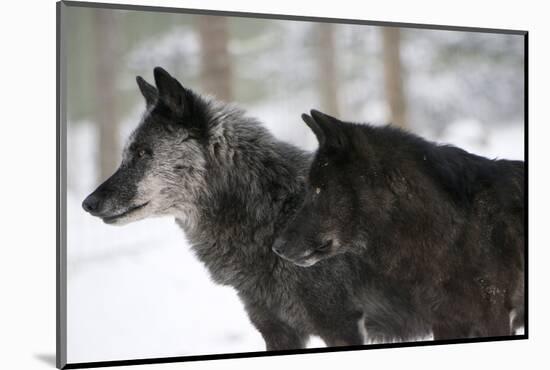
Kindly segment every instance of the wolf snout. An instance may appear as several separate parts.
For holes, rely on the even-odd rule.
[[[82,206],[85,211],[93,215],[97,215],[101,212],[102,204],[101,198],[94,193],[93,193],[86,197],[82,203]]]

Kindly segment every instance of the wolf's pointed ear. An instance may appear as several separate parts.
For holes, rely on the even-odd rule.
[[[316,110],[311,110],[310,112],[311,116],[302,115],[302,118],[306,124],[310,127],[315,134],[319,142],[319,147],[324,147],[328,146],[333,147],[345,147],[347,141],[344,133],[342,129],[342,122],[336,118],[335,118]]]
[[[325,142],[326,138],[324,133],[323,131],[315,121],[313,118],[306,114],[302,114],[301,118],[308,126],[311,129],[315,135],[319,143],[319,146],[323,146]]]
[[[186,110],[187,98],[187,92],[180,83],[161,67],[154,67],[154,77],[158,92],[158,99],[176,115],[183,115]]]
[[[145,81],[141,76],[137,76],[136,81],[141,92],[146,102],[146,106],[149,107],[155,104],[157,100],[158,96],[158,92],[156,88],[152,85]]]

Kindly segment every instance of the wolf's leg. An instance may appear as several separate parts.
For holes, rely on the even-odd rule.
[[[499,336],[505,336],[513,334],[510,324],[510,313],[501,302],[493,303],[487,301],[476,304],[469,303],[468,308],[468,315],[449,315],[447,320],[441,319],[433,325],[434,340],[448,339],[471,338]]]
[[[491,331],[490,327],[493,320],[488,314],[491,310],[490,303],[479,300],[466,302],[456,299],[454,307],[448,307],[443,311],[438,312],[438,317],[433,326],[433,334],[434,340],[459,339],[482,337],[489,336]]]
[[[307,339],[310,336],[297,329],[292,327],[280,319],[274,314],[263,308],[246,305],[247,312],[252,323],[261,334],[266,344],[266,350],[269,351],[291,349],[298,349],[305,348]]]
[[[318,328],[319,334],[328,347],[339,346],[344,346],[363,345],[366,340],[365,322],[362,313],[358,312],[351,312],[349,313],[344,313],[338,317],[333,317],[328,319],[324,322],[318,322]]]
[[[326,333],[320,336],[328,347],[343,346],[347,346],[364,345],[365,341],[364,337],[359,330],[356,328],[347,331],[341,330],[337,332],[331,333]]]
[[[510,299],[507,293],[507,290],[501,287],[492,287],[485,290],[482,302],[479,308],[479,315],[475,317],[474,323],[477,324],[476,331],[474,331],[472,336],[483,336],[487,337],[498,336],[508,336],[514,334],[514,327],[510,319],[511,308],[509,303]]]
[[[514,328],[510,321],[510,311],[502,305],[497,306],[499,307],[493,307],[487,318],[487,322],[485,326],[483,336],[508,336],[514,334]]]
[[[471,331],[471,326],[464,323],[460,323],[454,322],[455,323],[445,322],[439,322],[433,325],[433,340],[443,340],[452,339],[469,338]]]
[[[525,326],[524,292],[523,271],[522,271],[520,276],[517,279],[516,288],[512,292],[508,298],[508,304],[507,306],[511,314],[511,334],[516,334],[517,330]]]
[[[495,313],[495,317],[485,322],[477,321],[444,323],[434,324],[433,331],[434,340],[473,338],[503,336],[513,335],[510,325],[509,313],[505,312],[506,313]]]
[[[298,349],[305,348],[307,336],[300,333],[289,326],[281,322],[277,324],[273,323],[268,324],[264,322],[262,326],[256,326],[260,332],[266,344],[266,350],[269,351],[292,349]]]
[[[266,351],[272,351],[290,349],[298,349],[305,348],[307,336],[301,335],[297,332],[293,330],[288,327],[283,328],[281,327],[276,328],[273,327],[266,329],[265,328],[259,329],[266,344]]]
[[[523,307],[518,307],[518,308],[512,311],[511,328],[511,333],[514,334],[521,328],[524,328],[525,324],[524,309]]]

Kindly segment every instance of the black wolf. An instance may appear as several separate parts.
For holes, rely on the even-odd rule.
[[[314,110],[302,117],[315,134],[319,142],[319,148],[310,168],[305,199],[294,219],[273,246],[279,255],[298,264],[309,266],[331,260],[335,256],[351,253],[368,265],[373,274],[368,278],[371,283],[386,287],[378,301],[373,303],[372,311],[377,312],[380,306],[392,307],[396,301],[395,295],[399,294],[405,307],[393,306],[394,311],[408,309],[431,328],[435,339],[511,335],[523,322],[524,283],[524,165],[522,161],[492,160],[471,154],[457,147],[437,145],[393,127],[377,127],[347,123]],[[367,307],[365,314],[368,321],[371,308]]]
[[[376,297],[376,289],[365,284],[363,277],[370,275],[366,266],[349,255],[343,255],[306,269],[278,257],[271,250],[274,241],[303,200],[305,192],[305,181],[312,155],[275,139],[268,131],[236,107],[202,97],[183,86],[160,67],[154,69],[156,88],[138,76],[137,81],[146,102],[146,111],[140,123],[129,139],[123,153],[122,163],[116,172],[83,201],[83,209],[109,224],[122,224],[154,216],[172,216],[187,235],[197,256],[206,266],[215,282],[234,287],[243,303],[251,321],[264,337],[268,351],[303,347],[310,335],[318,335],[330,346],[364,344],[366,330],[372,340],[405,336],[405,329],[417,333],[414,319],[409,320],[405,311],[400,317],[406,326],[388,322],[381,325],[375,320],[364,320],[365,295]]]

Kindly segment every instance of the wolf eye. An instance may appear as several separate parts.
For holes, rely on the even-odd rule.
[[[139,150],[138,155],[141,159],[142,158],[146,155],[146,151],[143,149],[141,150]]]

